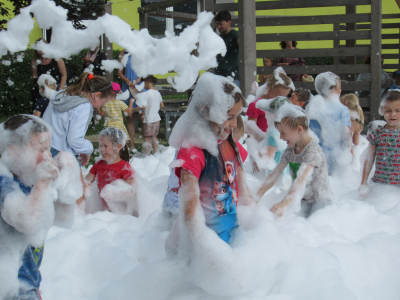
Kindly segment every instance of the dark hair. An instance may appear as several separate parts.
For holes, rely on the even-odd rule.
[[[280,44],[281,49],[286,49],[286,41],[281,41]],[[292,41],[292,45],[295,47],[296,47],[298,43],[296,42],[298,41]]]
[[[151,84],[155,85],[157,84],[157,79],[156,77],[152,75],[149,75],[145,78],[143,78],[143,81],[145,81],[149,83],[153,83]]]
[[[110,97],[114,95],[112,85],[110,81],[105,78],[101,76],[93,76],[92,80],[87,77],[92,74],[89,73],[82,73],[77,81],[73,84],[67,87],[63,93],[72,96],[76,95],[77,96],[82,96],[82,94],[89,94],[97,92],[101,92],[102,95],[101,98],[105,98]]]
[[[234,96],[233,96],[235,100],[235,104],[239,102],[240,101],[242,102],[242,106],[245,107],[247,106],[247,104],[243,96],[240,92],[236,92]],[[227,94],[231,94],[232,92],[235,88],[233,85],[226,83],[224,83],[224,92]]]
[[[383,101],[392,102],[400,100],[400,92],[397,90],[389,90],[383,94],[381,103],[385,102]]]
[[[220,11],[220,13],[219,11],[215,17],[215,21],[218,22],[223,21],[227,21],[225,22],[231,21],[231,15],[229,11]]]
[[[119,155],[120,153],[120,158],[125,161],[129,163],[130,157],[130,156],[127,144],[125,144],[125,146],[121,148],[120,152]]]
[[[39,118],[34,116],[26,115],[16,115],[11,117],[3,123],[4,130],[11,131],[12,136],[12,140],[8,141],[2,141],[3,145],[7,147],[11,144],[23,145],[29,142],[31,136],[35,134],[50,132],[50,128]],[[29,132],[28,136],[25,132],[22,133],[16,130],[18,129],[31,121],[31,126],[29,126]],[[4,147],[0,147],[2,152]]]
[[[297,96],[299,101],[303,102],[304,103],[302,108],[305,109],[305,108],[309,102],[311,94],[311,91],[303,88],[298,88],[292,93],[295,93]]]

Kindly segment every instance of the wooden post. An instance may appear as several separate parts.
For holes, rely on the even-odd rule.
[[[106,55],[108,60],[112,60],[113,58],[113,45],[104,34],[104,51]],[[104,13],[108,13],[108,14],[112,15],[112,6],[111,2],[107,2],[109,3],[104,4]],[[106,79],[111,80],[109,81],[114,81],[114,77],[113,72],[106,72]]]
[[[139,24],[140,29],[147,28],[148,28],[148,13],[140,13],[140,21],[139,19],[140,26]]]
[[[245,98],[250,93],[252,82],[256,80],[257,76],[256,53],[256,13],[255,0],[247,0],[245,1],[239,1],[238,11],[239,15],[239,61],[240,87]]]
[[[371,112],[371,116],[370,121],[380,118],[378,111],[379,110],[381,95],[381,54],[382,18],[382,0],[372,0],[371,3],[371,100],[370,106]]]
[[[208,11],[214,13],[214,1],[216,0],[202,0],[202,1],[204,4],[204,11]]]
[[[336,50],[337,49],[340,47],[340,40],[334,40],[333,42],[333,46]],[[340,57],[338,56],[334,56],[334,63],[333,63],[335,66],[339,65],[340,61]],[[335,23],[334,25],[333,23],[333,29],[336,33],[336,31],[340,31],[340,25],[339,23]],[[340,74],[336,74],[339,75],[340,77]]]
[[[346,64],[352,65],[356,64],[356,57],[354,56],[348,56],[350,57],[346,57]],[[346,6],[346,14],[355,14],[356,12],[356,6]],[[356,29],[355,24],[356,23],[346,23],[346,31],[352,31]],[[356,45],[356,40],[346,40],[346,47],[355,47]],[[355,75],[354,73],[352,74],[347,74],[345,75],[347,81],[354,81],[355,79]]]

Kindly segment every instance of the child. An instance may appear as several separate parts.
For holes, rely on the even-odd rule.
[[[124,148],[127,136],[121,129],[110,127],[101,131],[99,135],[99,147],[101,155],[101,159],[93,165],[85,179],[87,182],[92,183],[97,179],[97,183],[100,194],[102,196],[102,190],[106,186],[119,179],[121,179],[131,186],[133,186],[135,173],[128,161],[121,159],[121,149],[124,153],[123,147]],[[101,199],[104,210],[113,211],[110,207],[109,199],[105,199],[101,196]],[[127,203],[126,208],[128,214],[129,206]],[[126,160],[126,155],[122,154],[122,155]],[[134,213],[132,210],[130,214]],[[129,154],[128,159],[129,161]]]
[[[364,116],[363,111],[359,103],[359,100],[356,94],[346,94],[340,98],[341,103],[347,107],[348,108],[351,122],[351,126],[350,131],[351,129],[352,140],[353,144],[357,146],[359,144],[359,140],[360,134],[364,126]]]
[[[287,97],[279,96],[273,99],[267,100],[263,99],[257,102],[257,107],[265,111],[266,116],[268,123],[269,128],[266,137],[262,143],[260,143],[258,151],[259,159],[257,163],[258,167],[262,167],[262,168],[267,170],[267,175],[274,169],[281,159],[282,155],[285,150],[287,146],[285,142],[280,139],[279,131],[275,127],[275,123],[276,115],[280,108],[286,104],[290,103]],[[291,184],[291,180],[289,176],[289,171],[287,167],[282,174],[280,178],[279,186],[285,191]]]
[[[304,109],[305,109],[308,104],[310,100],[313,96],[310,90],[308,90],[301,88],[299,88],[294,91],[293,91],[291,96],[289,99],[292,104],[299,106]]]
[[[80,158],[80,163],[84,166],[89,162],[90,155],[93,151],[93,146],[91,142],[85,139],[86,132],[91,120],[92,114],[92,107],[99,108],[110,100],[113,94],[113,91],[111,82],[102,77],[87,73],[83,73],[75,83],[65,89],[58,92],[50,101],[49,105],[42,118],[52,127],[54,133],[51,140],[51,152],[53,157],[61,151],[66,151],[72,153]]]
[[[332,199],[332,194],[329,183],[327,166],[323,152],[317,142],[313,140],[308,130],[308,126],[309,122],[304,110],[297,106],[290,104],[286,104],[278,110],[275,125],[280,134],[281,139],[287,142],[288,147],[283,154],[279,163],[276,167],[265,180],[257,194],[261,198],[275,183],[280,175],[288,165],[293,179],[293,183],[288,193],[283,200],[272,207],[271,211],[281,217],[285,213],[289,206],[295,211],[301,208],[301,214],[307,218],[316,210],[331,203]]]
[[[46,74],[41,74],[37,82],[39,90],[39,94],[43,97],[39,99],[35,105],[35,109],[33,113],[33,115],[39,117],[43,116],[44,113],[52,96],[56,93],[56,87],[57,83],[55,79],[50,75]]]
[[[365,196],[368,192],[368,178],[375,160],[376,160],[375,166],[376,168],[372,181],[377,183],[399,185],[400,183],[400,176],[398,170],[398,160],[400,156],[400,99],[400,91],[394,90],[389,90],[382,98],[379,110],[380,115],[383,115],[387,123],[383,126],[380,126],[368,135],[367,139],[370,143],[366,151],[366,157],[363,167],[362,180],[359,192],[361,196]]]
[[[185,113],[180,117],[173,130],[169,141],[171,146],[179,150],[176,160],[181,163],[176,169],[176,174],[180,180],[179,196],[180,200],[180,221],[175,223],[166,242],[168,253],[176,252],[179,235],[178,228],[186,230],[191,240],[197,240],[204,239],[204,230],[208,233],[207,227],[212,230],[226,243],[230,242],[233,230],[238,226],[236,207],[240,201],[243,205],[250,205],[254,203],[254,199],[248,189],[242,167],[242,161],[246,158],[247,154],[243,147],[232,138],[232,131],[235,127],[245,101],[238,88],[225,78],[206,72],[199,79],[191,101]]]
[[[153,152],[156,153],[158,152],[158,144],[157,136],[159,132],[160,121],[161,119],[158,111],[164,107],[161,94],[154,88],[157,82],[157,78],[152,75],[150,75],[143,80],[145,84],[145,88],[147,91],[143,93],[134,95],[137,100],[137,104],[139,107],[134,108],[133,112],[139,111],[144,109],[143,132],[143,136],[145,137],[145,141],[142,146],[143,152],[146,156],[151,154],[151,149],[153,146]]]
[[[249,147],[257,147],[257,144],[261,142],[265,138],[268,126],[264,111],[256,107],[257,102],[261,99],[272,99],[278,96],[287,97],[290,91],[295,89],[293,83],[281,67],[275,69],[273,74],[268,79],[267,83],[257,89],[256,96],[256,100],[250,104],[246,113],[248,120],[245,124],[245,132],[251,136],[246,141],[249,145]],[[253,170],[257,174],[260,170],[251,154],[250,154]]]
[[[350,164],[352,158],[350,151],[351,147],[350,118],[348,109],[340,103],[341,85],[340,77],[331,72],[326,72],[318,75],[315,80],[315,86],[319,95],[315,96],[307,106],[306,111],[310,121],[310,128],[317,136],[321,147],[325,155],[328,168],[329,175],[336,174],[342,171],[343,168]]]
[[[263,58],[263,63],[264,67],[266,67],[273,66],[274,62],[274,59],[272,58]],[[266,83],[266,82],[271,75],[259,75],[258,77],[258,81],[262,84]]]
[[[396,70],[393,74],[393,78],[394,82],[390,87],[389,89],[400,89],[400,70]]]
[[[129,116],[132,112],[133,99],[129,102],[129,107],[122,101],[119,99],[124,97],[124,94],[121,94],[121,86],[117,83],[113,82],[112,87],[114,92],[114,96],[112,100],[108,102],[100,108],[97,108],[97,111],[100,116],[103,117],[106,115],[106,120],[104,126],[106,128],[112,127],[120,129],[124,131],[127,136],[129,142],[129,137],[128,132],[123,122],[123,118],[122,113],[124,113]]]
[[[39,268],[43,253],[43,242],[54,220],[53,192],[50,186],[58,176],[58,170],[51,158],[50,149],[51,128],[37,116],[17,115],[10,118],[0,125],[0,135],[1,139],[0,148],[0,246],[0,299],[40,299],[39,289],[41,280]]]

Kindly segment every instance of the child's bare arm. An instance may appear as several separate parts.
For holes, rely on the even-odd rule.
[[[287,164],[280,161],[276,167],[274,169],[268,176],[264,181],[261,187],[257,193],[258,198],[261,198],[275,183],[287,165]]]
[[[285,197],[281,202],[274,205],[271,209],[271,211],[279,216],[281,216],[285,213],[288,206],[296,199],[301,199],[304,195],[307,182],[311,176],[314,170],[314,166],[307,164],[305,164],[303,171],[301,166],[298,172],[298,176],[293,183],[288,193]]]
[[[126,183],[132,186],[134,182],[134,177],[129,177],[131,178],[125,179],[125,181]]]
[[[125,112],[129,115],[128,116],[132,114],[133,110],[133,102],[135,101],[131,101],[134,99],[132,97],[129,102],[128,110],[127,108],[124,112]]]
[[[237,179],[239,190],[239,199],[241,204],[246,205],[252,205],[256,204],[256,200],[253,194],[250,190],[247,184],[246,179],[244,172],[241,167],[237,167]]]
[[[361,185],[366,185],[368,180],[368,178],[373,166],[376,154],[376,146],[371,144],[369,144],[368,148],[364,151],[368,151],[366,153],[365,161],[363,166],[362,179]]]
[[[160,103],[160,109],[163,109],[164,107],[164,103],[162,100]]]
[[[1,211],[1,215],[5,222],[12,226],[18,231],[25,234],[34,234],[40,231],[44,225],[48,223],[49,216],[54,208],[53,209],[52,194],[50,190],[49,190],[51,182],[58,177],[58,170],[55,163],[51,158],[40,163],[36,168],[35,175],[38,179],[36,183],[32,189],[30,194],[26,195],[22,193],[15,193],[9,194],[4,203]],[[9,200],[8,197],[12,197]]]
[[[85,181],[87,181],[91,183],[93,183],[95,179],[95,175],[89,172],[87,176],[85,177]]]
[[[180,175],[181,182],[181,186],[179,192],[180,203],[183,207],[183,222],[187,225],[189,230],[193,229],[196,223],[195,216],[199,203],[199,198],[200,194],[198,180],[194,175],[183,169],[181,169],[181,177]]]
[[[97,108],[97,110],[98,114],[102,117],[104,117],[106,113],[105,111],[101,110],[101,108]]]

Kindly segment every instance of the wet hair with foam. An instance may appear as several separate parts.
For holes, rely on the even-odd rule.
[[[111,142],[113,146],[118,146],[116,145],[121,144],[122,147],[120,151],[120,158],[128,162],[129,162],[129,152],[126,144],[127,136],[125,132],[117,128],[111,127],[110,127],[103,129],[99,134],[99,139],[105,137]]]
[[[298,126],[302,126],[304,130],[308,130],[309,126],[309,120],[304,109],[296,105],[286,103],[278,110],[276,119],[275,120],[275,128],[283,124],[287,126],[292,130],[296,130]]]
[[[331,72],[323,72],[325,73],[320,73],[315,79],[315,86],[316,90],[320,95],[325,96],[330,96],[331,92],[331,90],[335,88],[339,85],[340,81],[340,77],[337,75]]]
[[[16,115],[11,117],[6,121],[0,124],[0,138],[2,142],[0,144],[0,154],[4,152],[9,146],[14,145],[23,145],[29,142],[32,135],[47,132],[51,135],[52,131],[49,125],[40,118],[32,115]]]
[[[400,100],[400,90],[396,89],[392,89],[394,90],[389,90],[383,94],[383,95],[381,99],[379,110],[379,114],[382,116],[384,115],[383,108],[384,105],[388,102],[392,102]]]

